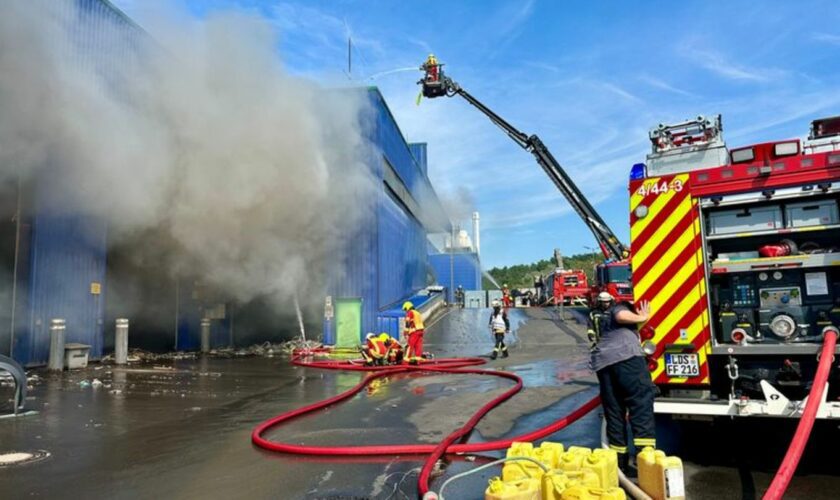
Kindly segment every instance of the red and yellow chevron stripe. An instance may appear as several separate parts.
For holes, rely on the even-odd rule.
[[[657,347],[653,358],[658,365],[651,374],[656,384],[709,384],[707,357],[711,349],[711,343],[699,214],[697,200],[691,197],[688,173],[631,181],[630,213],[631,221],[632,274],[635,301],[647,300],[651,302],[652,315],[647,324],[655,329],[653,341]],[[697,352],[700,364],[699,376],[687,378],[670,377],[665,374],[664,354],[666,349],[670,352]],[[647,213],[635,210],[641,206],[647,207]]]

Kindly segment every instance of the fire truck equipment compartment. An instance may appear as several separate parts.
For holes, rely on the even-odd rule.
[[[837,224],[840,223],[840,218],[836,201],[831,199],[824,199],[799,203],[787,204],[785,208],[786,225],[790,228]]]
[[[713,212],[709,214],[709,234],[716,235],[778,229],[783,228],[782,212],[781,207],[777,205],[772,206],[743,208]]]

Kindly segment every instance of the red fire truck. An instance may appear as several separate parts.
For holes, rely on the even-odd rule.
[[[565,304],[570,305],[583,303],[587,301],[590,290],[587,277],[583,270],[571,270],[558,268],[547,276],[545,282],[547,299],[546,300],[546,305],[554,305]]]
[[[671,125],[660,125],[649,132],[653,148],[645,163],[633,166],[629,182],[632,280],[635,299],[651,301],[652,315],[640,331],[651,374],[661,393],[654,406],[658,414],[799,417],[814,374],[824,331],[840,326],[840,218],[837,213],[840,196],[840,116],[814,121],[807,141],[793,139],[728,149],[721,135],[720,115],[710,120],[702,117]],[[835,371],[817,418],[840,418],[840,385]]]
[[[595,268],[595,282],[590,288],[588,294],[588,299],[590,304],[595,304],[596,298],[599,293],[603,291],[607,291],[618,301],[623,301],[632,303],[634,299],[631,283],[631,273],[629,259],[625,259],[618,261],[611,261],[598,264]]]

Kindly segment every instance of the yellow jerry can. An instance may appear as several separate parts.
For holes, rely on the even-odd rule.
[[[485,492],[485,500],[540,500],[540,481],[536,479],[525,479],[513,481],[502,481],[499,477],[494,477],[489,481],[489,485]]]
[[[574,453],[570,450],[563,454],[560,458],[560,462],[558,468],[564,471],[577,471],[581,470],[582,464],[586,456],[581,453]]]
[[[505,463],[502,469],[502,480],[506,482],[524,479],[532,478],[540,480],[544,473],[544,469],[538,465],[530,461],[524,460],[514,460]]]
[[[604,449],[596,449],[587,457],[583,461],[581,466],[582,470],[588,470],[594,473],[598,476],[601,488],[611,488],[618,487],[618,467],[617,454],[614,450]]]
[[[528,442],[512,442],[510,446],[507,451],[506,457],[519,457],[523,456],[527,457],[531,457],[533,453],[534,448],[532,443]]]
[[[542,451],[543,459],[551,463],[546,463],[547,467],[554,469],[559,467],[560,458],[564,452],[564,447],[562,443],[548,442],[543,442],[539,449]]]
[[[585,447],[576,446],[572,446],[567,449],[566,453],[579,454],[584,456],[588,456],[592,453],[592,449]]]
[[[681,458],[667,456],[663,451],[654,449],[646,446],[637,456],[639,484],[642,490],[655,500],[685,500],[685,491],[683,469]]]
[[[561,495],[561,500],[626,500],[625,492],[620,488],[608,488],[608,489],[577,485],[567,488]]]
[[[563,471],[557,470],[552,470],[544,474],[542,480],[542,497],[541,495],[542,500],[560,500],[562,492],[573,483]]]
[[[569,471],[565,473],[573,485],[581,485],[591,487],[600,487],[600,479],[597,474],[596,474],[590,470],[580,470],[578,471]]]

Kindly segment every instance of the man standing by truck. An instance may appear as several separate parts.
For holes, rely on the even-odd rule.
[[[636,311],[626,302],[615,303],[614,299],[608,292],[601,292],[597,297],[597,310],[591,316],[594,345],[591,351],[591,365],[599,380],[601,397],[606,423],[609,447],[618,453],[620,467],[626,472],[629,465],[626,424],[628,416],[634,439],[633,444],[637,451],[647,446],[656,447],[653,406],[655,389],[649,373],[636,329],[638,324],[646,322],[650,315],[650,303],[646,301],[640,302]]]

